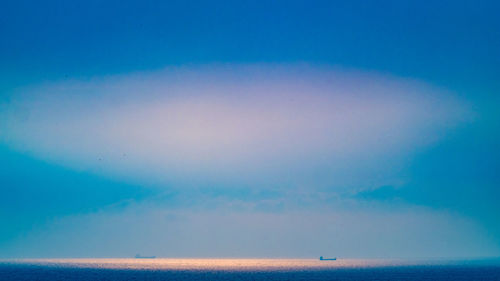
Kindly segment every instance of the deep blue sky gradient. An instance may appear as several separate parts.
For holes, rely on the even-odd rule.
[[[201,1],[70,1],[3,1],[0,26],[3,43],[0,47],[1,72],[6,82],[24,83],[29,79],[48,79],[109,74],[161,68],[167,65],[194,64],[216,62],[311,62],[323,64],[337,64],[350,67],[387,72],[403,76],[417,77],[458,90],[476,90],[480,94],[492,94],[499,86],[496,76],[498,70],[500,42],[498,11],[500,5],[494,1],[439,1],[431,3],[422,3],[418,1]]]

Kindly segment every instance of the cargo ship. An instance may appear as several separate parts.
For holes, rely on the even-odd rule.
[[[328,260],[333,261],[337,259],[338,258],[325,258],[322,256],[320,256],[319,260],[324,261]]]
[[[142,256],[139,254],[138,254],[134,257],[137,259],[154,259],[157,257],[155,256]]]

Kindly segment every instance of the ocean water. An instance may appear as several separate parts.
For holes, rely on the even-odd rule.
[[[0,280],[136,280],[500,280],[500,260],[398,260],[381,260],[341,259],[334,261],[321,261],[314,259],[42,259],[0,260]]]

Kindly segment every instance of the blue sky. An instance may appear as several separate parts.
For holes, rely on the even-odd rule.
[[[346,257],[484,257],[500,255],[500,208],[499,147],[500,35],[499,5],[494,1],[440,1],[436,3],[384,1],[261,1],[134,1],[5,1],[0,10],[0,188],[0,257],[129,257],[138,253],[177,257],[313,257],[331,254]]]

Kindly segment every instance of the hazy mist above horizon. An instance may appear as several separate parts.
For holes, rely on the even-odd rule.
[[[495,1],[473,2],[442,1],[438,3],[369,1],[351,2],[325,1],[224,2],[88,1],[58,2],[7,1],[0,10],[0,185],[0,258],[133,257],[137,253],[162,257],[223,257],[316,258],[321,255],[354,258],[500,257],[500,120],[499,116],[500,22],[496,14],[500,7]]]

